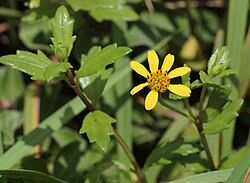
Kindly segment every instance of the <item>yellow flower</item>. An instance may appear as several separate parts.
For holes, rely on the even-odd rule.
[[[150,110],[154,108],[158,100],[158,92],[162,93],[168,90],[180,96],[187,97],[191,96],[190,95],[191,91],[188,87],[181,84],[170,84],[170,80],[173,78],[184,75],[191,71],[192,70],[188,67],[180,67],[175,69],[170,72],[169,71],[172,66],[174,62],[174,56],[170,54],[168,54],[165,58],[162,66],[161,69],[158,69],[159,65],[159,60],[158,56],[154,50],[149,50],[148,53],[148,60],[150,71],[150,72],[141,64],[139,62],[133,61],[130,62],[130,65],[133,70],[142,76],[146,78],[147,78],[147,82],[144,83],[134,87],[130,92],[132,96],[145,87],[148,86],[151,91],[150,91],[146,97],[145,102],[145,106],[146,110]]]

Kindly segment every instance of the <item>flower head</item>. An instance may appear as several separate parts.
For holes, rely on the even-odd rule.
[[[130,92],[132,96],[145,87],[148,86],[151,91],[150,91],[146,97],[145,102],[145,106],[146,110],[150,110],[154,108],[158,100],[158,92],[162,93],[168,90],[180,96],[187,97],[191,96],[190,95],[191,91],[188,87],[181,84],[171,84],[170,81],[173,78],[184,75],[191,71],[192,70],[188,67],[180,67],[173,70],[169,72],[174,62],[174,56],[170,54],[168,54],[165,58],[163,63],[161,69],[159,69],[159,60],[158,56],[154,50],[149,50],[148,53],[148,60],[150,71],[150,72],[141,64],[140,63],[135,61],[131,61],[130,64],[131,68],[136,72],[147,79],[147,81],[146,82],[134,87]]]

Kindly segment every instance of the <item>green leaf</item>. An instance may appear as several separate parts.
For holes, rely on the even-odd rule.
[[[238,100],[233,101],[224,106],[223,111],[212,120],[211,122],[207,123],[204,124],[204,132],[208,134],[214,134],[226,129],[230,127],[230,123],[231,123],[233,119],[235,119],[238,115],[237,111],[240,109],[244,101],[242,99],[238,99]]]
[[[0,63],[7,64],[5,65],[9,65],[13,68],[21,71],[30,75],[31,75],[33,80],[45,80],[43,73],[43,70],[52,63],[39,49],[36,54],[26,51],[17,51],[17,54],[15,55],[8,55],[0,57]]]
[[[5,110],[0,112],[0,131],[3,139],[4,145],[9,146],[13,144],[14,144],[15,140],[15,130],[19,128],[21,125],[21,115],[18,111],[12,110]]]
[[[243,156],[246,152],[247,151],[247,147],[244,147],[240,149],[235,152],[234,152],[230,154],[222,160],[221,164],[220,165],[220,169],[224,169],[233,168],[239,163]]]
[[[163,12],[157,11],[153,13],[148,12],[150,11],[145,11],[140,14],[141,20],[147,24],[148,26],[152,27],[156,27],[160,29],[168,32],[172,32],[176,31],[176,29],[170,16],[166,15],[166,12]]]
[[[75,131],[70,128],[66,127],[64,127],[54,132],[52,136],[54,141],[61,147],[63,147],[73,142],[79,142],[83,143],[85,142],[84,140],[79,133]]]
[[[88,149],[85,143],[77,142],[73,142],[62,148],[61,148],[56,157],[54,164],[54,176],[67,181],[70,182],[83,182],[80,180],[76,180],[78,179],[82,179],[83,181],[83,172],[77,167],[80,167],[82,162],[80,162],[80,160]]]
[[[190,89],[195,89],[203,86],[203,82],[202,84],[201,81],[197,79],[190,84]]]
[[[244,181],[244,177],[248,177],[248,181],[249,179],[249,173],[250,157],[249,159],[250,155],[250,149],[249,146],[247,151],[242,158],[235,168],[230,176],[226,182],[227,183],[246,182]]]
[[[153,151],[148,157],[146,161],[145,166],[164,165],[170,164],[171,163],[173,158],[179,157],[182,156],[186,156],[189,154],[191,154],[199,152],[199,148],[195,147],[194,144],[188,143],[184,143],[183,139],[178,139],[172,142],[164,142],[157,146]]]
[[[76,39],[76,36],[72,36],[73,32],[74,20],[70,18],[69,14],[67,10],[64,6],[60,6],[57,10],[54,18],[52,19],[50,23],[52,31],[54,37],[51,38],[53,45],[49,45],[51,46],[51,48],[56,56],[62,59],[68,58],[70,54],[73,47],[73,44]]]
[[[17,164],[21,159],[33,150],[35,145],[41,143],[55,131],[59,130],[62,126],[72,119],[73,117],[77,115],[86,108],[82,102],[79,98],[80,97],[76,97],[64,105],[63,106],[48,117],[39,124],[39,127],[30,132],[28,135],[26,135],[17,142],[9,149],[4,154],[0,156],[0,169],[3,169],[10,168]]]
[[[88,76],[94,74],[103,69],[108,65],[114,62],[123,56],[131,52],[132,51],[130,48],[126,47],[117,47],[116,43],[108,46],[102,49],[99,49],[95,48],[95,51],[91,52],[91,54],[88,54],[80,68],[76,74],[77,78]]]
[[[208,68],[207,72],[209,76],[213,78],[214,77],[220,74],[227,69],[228,66],[231,60],[231,58],[229,56],[229,49],[227,47],[223,47],[219,49],[218,49],[213,53],[208,62]]]
[[[231,92],[231,88],[229,87],[225,87],[223,88],[215,88],[211,94],[210,95],[208,103],[205,110],[204,109],[203,116],[204,122],[210,122],[216,116],[223,111],[221,110],[223,107],[228,101],[228,96],[229,96]]]
[[[228,169],[226,170],[220,170],[206,173],[198,174],[200,175],[195,175],[183,178],[183,179],[172,181],[167,183],[214,183],[226,181],[227,179],[231,174],[233,170],[234,169]]]
[[[77,0],[66,0],[69,5],[76,11],[81,10],[85,10],[89,11],[93,10],[97,8],[117,8],[118,6],[117,0],[90,0],[92,1],[86,0],[81,1]]]
[[[40,49],[45,50],[49,52],[51,51],[50,47],[48,46],[50,41],[48,37],[49,37],[49,30],[50,32],[49,25],[49,18],[46,16],[45,15],[40,18],[41,19],[34,20],[28,17],[30,15],[25,15],[22,19],[19,32],[19,37],[24,44],[24,45],[30,49]],[[35,12],[33,12],[34,15],[38,14]],[[25,19],[26,18],[30,21],[25,21]],[[40,37],[43,36],[42,38]]]
[[[96,142],[99,147],[105,152],[106,152],[110,141],[110,137],[109,136],[114,134],[113,129],[111,125],[111,123],[116,122],[116,120],[105,113],[101,111],[97,110],[98,111],[90,112],[85,116],[82,126],[80,130],[81,135],[83,133],[87,133],[88,138],[91,143]]]
[[[44,72],[44,76],[45,80],[49,81],[50,80],[55,79],[59,79],[62,72],[66,72],[69,68],[73,68],[71,64],[66,62],[62,63],[54,63],[45,68]]]
[[[25,88],[25,84],[24,83],[22,74],[17,70],[15,70],[7,66],[1,66],[0,69],[0,86],[1,90],[0,95],[0,100],[3,100],[7,102],[7,101],[11,103],[18,99],[19,97],[23,96]]]
[[[204,83],[210,83],[211,81],[209,75],[207,75],[204,71],[200,71],[199,73],[200,77],[200,80]]]
[[[131,21],[135,21],[139,19],[139,17],[138,15],[131,7],[127,6],[121,6],[117,8],[98,8],[92,11],[91,11],[90,15],[96,19],[96,20],[100,22],[104,20],[116,20]]]
[[[59,179],[37,171],[31,170],[27,170],[13,169],[11,170],[0,170],[0,175],[5,176],[3,177],[18,178],[27,178],[33,180],[33,181],[38,180],[50,183],[66,183],[68,182]]]
[[[226,77],[232,74],[237,74],[237,71],[232,69],[228,69],[224,71],[222,71],[219,75],[218,73],[217,77],[222,77],[220,78],[225,77]]]
[[[60,79],[59,77],[61,72],[66,72],[66,70],[73,67],[68,63],[54,63],[49,59],[47,57],[44,53],[39,50],[38,49],[37,54],[36,54],[26,51],[17,51],[17,55],[8,55],[0,57],[0,63],[4,64],[9,65],[13,68],[19,70],[32,76],[31,78],[34,80],[45,80]]]
[[[100,97],[101,96],[109,77],[113,70],[112,68],[108,68],[110,69],[105,69],[97,73],[86,77],[80,78],[79,79],[80,84],[84,91],[84,92],[91,101],[95,103]]]

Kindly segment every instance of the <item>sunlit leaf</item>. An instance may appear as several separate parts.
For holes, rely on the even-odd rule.
[[[116,43],[111,45],[107,46],[102,49],[97,49],[92,53],[86,57],[77,73],[77,78],[79,78],[87,76],[94,74],[103,69],[108,65],[116,61],[116,60],[129,53],[132,51],[130,48],[121,46],[122,47],[117,47]]]
[[[110,137],[109,136],[114,134],[113,129],[111,125],[111,123],[116,122],[116,120],[105,113],[101,111],[97,110],[98,111],[90,112],[85,116],[85,117],[83,121],[82,126],[80,130],[80,133],[87,133],[88,138],[91,143],[96,142],[97,146],[98,145],[105,153],[107,149],[110,141]]]
[[[51,38],[53,45],[50,45],[52,50],[53,50],[54,54],[60,58],[64,59],[68,57],[70,54],[73,47],[73,44],[76,39],[76,36],[72,36],[73,32],[74,20],[70,18],[69,14],[67,10],[64,6],[60,6],[57,10],[55,16],[51,21],[51,25],[50,23],[52,29],[53,37]]]
[[[55,79],[53,78],[58,78],[60,77],[60,73],[66,72],[69,68],[72,68],[71,64],[67,62],[63,62],[59,63],[54,63],[45,68],[44,72],[44,76],[45,80],[49,81],[50,80]]]
[[[30,75],[31,75],[33,80],[45,80],[43,73],[43,70],[52,63],[42,52],[38,50],[37,54],[32,53],[27,51],[17,51],[17,54],[15,55],[8,55],[0,57],[0,63],[2,63],[8,65],[9,65],[15,69],[19,70]]]
[[[72,67],[69,63],[55,63],[48,59],[44,53],[39,50],[38,50],[37,54],[32,53],[27,51],[17,51],[17,55],[8,55],[0,57],[0,63],[4,64],[9,65],[13,68],[19,70],[32,76],[31,78],[34,80],[43,80],[62,79],[58,77],[61,72],[67,72],[65,71]]]
[[[208,68],[207,72],[210,77],[214,77],[220,74],[227,69],[227,68],[230,63],[231,59],[229,55],[229,49],[227,47],[223,47],[219,49],[218,49],[213,53],[208,62]]]

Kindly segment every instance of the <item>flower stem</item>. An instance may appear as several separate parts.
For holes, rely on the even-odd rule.
[[[142,183],[144,179],[144,176],[134,156],[123,139],[117,131],[113,128],[114,134],[115,132],[114,136],[118,142],[122,147],[129,159],[133,165],[135,169],[135,171],[138,177],[138,183]],[[79,96],[82,101],[86,106],[89,111],[94,111],[95,109],[95,108],[87,99],[83,93],[79,85],[76,83],[75,78],[71,70],[68,70],[66,73],[67,76],[69,80],[67,82],[73,89],[78,96]]]
[[[188,98],[184,98],[184,103],[190,116],[193,118],[193,122],[196,123],[197,123],[196,118],[191,108],[191,106],[189,102]]]
[[[135,169],[135,171],[137,175],[139,180],[138,179],[138,183],[142,183],[144,178],[142,177],[144,177],[143,173],[140,168],[140,167],[131,151],[130,152],[129,148],[126,143],[120,135],[115,129],[113,129],[115,133],[114,135],[119,144],[121,145],[127,156],[133,165]]]
[[[167,103],[163,100],[161,94],[159,97],[159,102],[164,106],[172,110],[172,111],[176,111],[174,112],[178,113],[183,116],[193,121],[193,119],[187,114],[180,110],[176,108],[175,108],[169,104]]]
[[[203,115],[202,117],[203,111],[203,105],[205,98],[206,91],[208,87],[205,83],[202,88],[202,89],[199,102],[199,112],[198,121],[198,125],[196,125],[198,131],[201,139],[201,143],[202,143],[206,153],[209,163],[210,168],[211,170],[215,170],[216,169],[214,163],[209,147],[207,141],[206,137],[204,133],[203,124]]]

